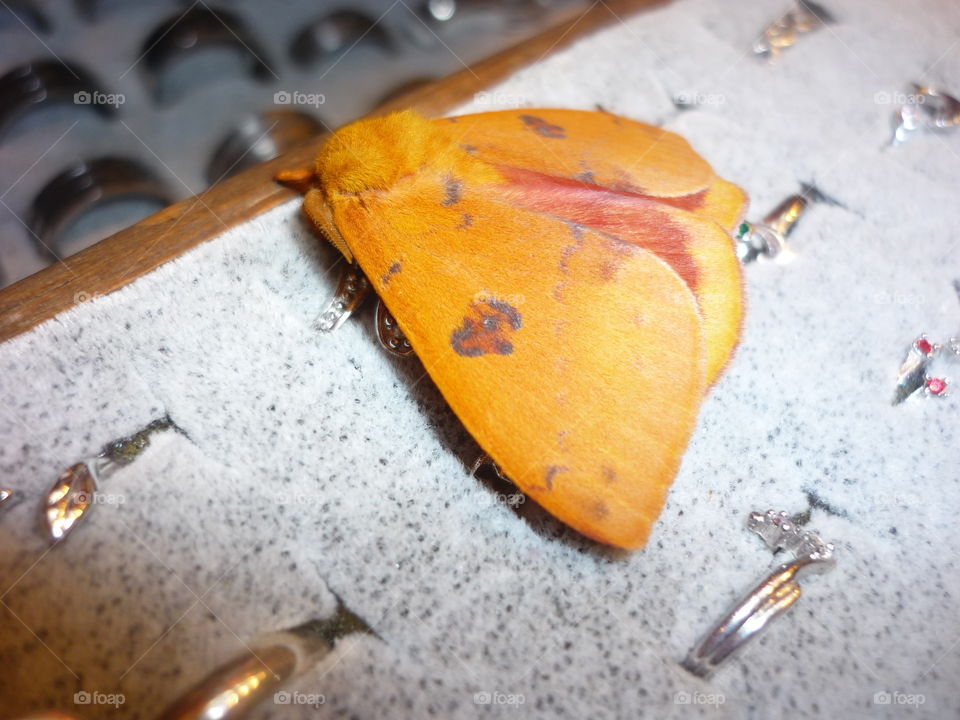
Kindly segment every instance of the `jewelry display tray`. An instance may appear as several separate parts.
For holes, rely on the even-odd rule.
[[[755,217],[807,183],[833,202],[813,203],[791,239],[798,256],[791,264],[757,263],[744,268],[748,307],[741,345],[708,401],[649,546],[629,555],[588,542],[532,505],[511,508],[467,469],[478,451],[416,361],[389,357],[378,345],[368,309],[332,334],[319,334],[311,324],[333,291],[340,263],[305,223],[295,195],[260,182],[287,161],[295,167],[315,146],[227,181],[209,191],[225,225],[214,224],[204,206],[176,205],[133,229],[157,240],[146,261],[127,272],[113,238],[76,256],[75,276],[53,267],[29,286],[41,299],[29,300],[21,283],[1,292],[0,474],[23,499],[0,514],[0,695],[4,717],[50,707],[100,717],[148,718],[259,635],[331,613],[338,596],[378,633],[353,639],[290,687],[325,697],[320,707],[267,704],[255,717],[800,717],[900,717],[905,710],[889,698],[923,697],[922,710],[940,718],[960,714],[960,624],[956,612],[960,583],[951,558],[960,491],[957,395],[891,404],[897,367],[920,330],[939,338],[958,333],[960,311],[952,284],[959,274],[956,207],[960,135],[926,134],[889,148],[891,107],[882,98],[921,76],[947,85],[960,76],[960,11],[945,0],[830,3],[838,22],[804,38],[770,64],[751,58],[750,44],[764,24],[784,10],[779,0],[724,7],[704,0],[684,0],[618,20],[551,53],[540,47],[528,67],[477,76],[500,106],[600,108],[679,131],[727,178],[748,189]],[[804,583],[804,597],[766,635],[707,681],[692,676],[679,663],[698,637],[774,560],[744,526],[748,512],[769,508],[810,515],[809,525],[836,545],[837,569]],[[124,500],[99,506],[65,542],[52,548],[41,527],[39,505],[62,469],[167,414],[183,432],[157,433],[142,456],[101,488]],[[74,692],[123,693],[123,706],[76,708]],[[419,95],[426,111],[453,113],[494,109]],[[677,109],[678,94],[704,98],[694,109]],[[257,179],[257,194],[226,199]]]

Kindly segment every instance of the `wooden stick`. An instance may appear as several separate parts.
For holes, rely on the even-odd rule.
[[[6,341],[73,306],[79,299],[107,293],[119,288],[199,244],[213,238],[295,196],[292,191],[277,184],[272,178],[278,170],[309,165],[328,135],[321,135],[276,159],[226,179],[198,195],[179,202],[82,251],[0,291],[0,342]],[[551,53],[592,32],[667,0],[601,0],[562,24],[520,44],[433,83],[409,91],[376,109],[371,116],[409,107],[431,116],[440,115],[526,66],[537,63]]]

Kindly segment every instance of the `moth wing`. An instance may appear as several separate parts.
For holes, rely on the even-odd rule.
[[[670,207],[651,203],[649,208],[636,205],[611,211],[605,224],[597,224],[597,229],[616,233],[621,238],[653,252],[669,263],[688,285],[695,295],[701,313],[706,349],[706,378],[708,387],[713,385],[722,373],[739,342],[744,306],[741,266],[730,238],[714,221]]]
[[[461,146],[467,148],[475,157],[498,166],[515,167],[620,192],[628,192],[652,198],[714,220],[727,231],[732,230],[742,219],[748,203],[746,194],[741,188],[717,176],[709,165],[682,137],[657,127],[600,112],[554,109],[537,109],[476,114],[457,117],[453,132]],[[434,120],[439,125],[451,119]]]
[[[713,220],[649,198],[555,178],[524,170],[501,168],[508,182],[510,195],[514,203],[542,213],[557,216],[603,232],[607,232],[655,253],[674,269],[694,292],[702,315],[707,357],[707,383],[711,386],[722,372],[738,342],[743,314],[743,291],[741,269],[730,235]],[[728,189],[715,185],[718,195],[715,207],[730,207],[724,196],[732,198],[735,204],[738,188],[727,183]]]
[[[451,135],[474,157],[496,166],[505,165],[600,186],[614,190],[665,198],[687,196],[706,192],[715,178],[714,170],[681,136],[654,126],[602,112],[556,109],[518,109],[461,116],[436,120],[438,124],[449,123]]]
[[[450,194],[450,177],[437,168],[401,178],[387,191],[331,195],[332,217],[363,270],[395,318],[444,397],[471,434],[522,490],[562,521],[598,541],[630,549],[643,546],[660,511],[694,427],[705,386],[704,342],[697,302],[687,285],[666,262],[635,244],[515,205],[499,185],[465,186]]]
[[[712,219],[726,231],[731,232],[742,222],[749,203],[745,191],[738,186],[717,176],[704,195],[702,203],[698,207],[686,208],[695,214]]]

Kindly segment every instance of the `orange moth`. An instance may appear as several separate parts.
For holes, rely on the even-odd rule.
[[[430,120],[409,111],[357,122],[336,132],[321,150],[312,169],[282,173],[279,180],[308,186],[303,209],[319,230],[348,260],[357,262],[399,325],[436,385],[472,436],[517,486],[558,519],[597,541],[632,550],[645,544],[688,444],[704,394],[720,374],[738,340],[743,309],[740,268],[729,231],[739,223],[747,201],[743,191],[720,178],[683,138],[664,130],[601,112],[524,109]]]

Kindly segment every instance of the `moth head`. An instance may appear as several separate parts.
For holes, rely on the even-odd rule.
[[[501,175],[489,165],[470,156],[460,145],[459,140],[462,134],[454,122],[431,120],[413,111],[407,110],[380,117],[361,120],[337,130],[321,149],[316,159],[312,174],[313,189],[307,191],[304,207],[310,218],[331,243],[351,262],[354,258],[334,219],[346,203],[363,203],[363,195],[370,193],[388,194],[399,181],[423,177],[432,189],[437,183],[430,184],[436,170],[445,177],[452,175],[462,182],[476,184],[501,181]]]
[[[410,109],[381,117],[361,120],[339,129],[322,148],[316,160],[315,174],[328,201],[334,201],[337,195],[355,195],[370,191],[388,191],[400,179],[414,175],[433,166],[442,165],[446,170],[457,172],[476,182],[496,181],[500,177],[491,167],[472,158],[459,144],[456,124],[430,120]]]
[[[437,133],[426,118],[411,111],[404,111],[383,117],[358,121],[338,130],[325,144],[316,160],[316,174],[328,198],[337,194],[356,194],[372,190],[387,190],[401,177],[412,174],[422,167],[432,155],[449,145],[447,137]]]

